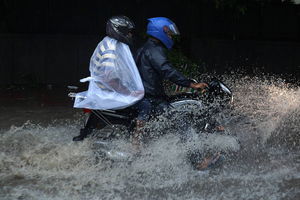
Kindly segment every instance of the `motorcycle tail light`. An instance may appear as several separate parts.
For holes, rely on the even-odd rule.
[[[91,113],[91,110],[89,109],[84,108],[83,111],[85,113]]]

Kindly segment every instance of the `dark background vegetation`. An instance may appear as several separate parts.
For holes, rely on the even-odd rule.
[[[113,15],[123,14],[133,19],[136,24],[136,44],[133,50],[144,42],[147,18],[159,16],[165,16],[175,21],[181,32],[181,38],[175,48],[175,65],[182,65],[182,60],[197,70],[205,72],[212,71],[219,73],[228,72],[240,69],[249,74],[257,72],[272,73],[295,78],[299,80],[300,74],[300,6],[291,1],[271,0],[176,0],[169,1],[147,0],[112,0],[106,1],[94,0],[0,0],[0,85],[37,84],[46,84],[61,85],[77,83],[79,79],[89,75],[88,66],[90,57],[97,44],[105,35],[105,21]]]

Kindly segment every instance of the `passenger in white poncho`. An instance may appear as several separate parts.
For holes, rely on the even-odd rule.
[[[84,108],[93,110],[122,109],[131,106],[144,97],[144,89],[142,81],[128,45],[132,43],[132,31],[134,28],[134,24],[127,16],[114,16],[107,21],[106,30],[107,35],[97,46],[90,60],[90,64],[89,68],[91,76],[80,80],[82,82],[90,81],[88,91],[82,92],[76,95],[74,106],[76,108]],[[96,125],[96,118],[92,113],[85,127],[81,131],[79,136],[73,138],[74,141],[83,140],[86,136],[92,132]]]

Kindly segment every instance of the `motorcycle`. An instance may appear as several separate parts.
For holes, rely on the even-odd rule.
[[[181,139],[181,142],[185,142],[189,139],[189,135],[186,132],[187,128],[193,125],[201,132],[215,132],[215,123],[210,119],[211,112],[218,112],[225,106],[232,104],[233,100],[233,95],[230,89],[223,82],[216,78],[213,78],[208,84],[206,92],[202,93],[198,91],[191,91],[191,90],[182,92],[168,96],[168,102],[170,102],[170,111],[166,115],[165,119],[170,119],[176,113],[184,120],[179,123],[173,123],[172,128],[176,127],[177,129],[181,129],[180,131],[176,131]],[[127,161],[133,159],[133,154],[120,149],[114,144],[114,140],[122,138],[128,141],[135,126],[135,119],[137,116],[137,110],[134,105],[127,108],[119,110],[90,110],[84,109],[84,112],[87,113],[87,119],[92,116],[99,121],[97,129],[99,131],[94,131],[93,135],[94,139],[93,147],[99,156],[114,161]],[[202,153],[196,152],[190,152],[188,156],[192,164],[197,163],[199,159],[203,159]],[[77,94],[73,91],[78,88],[75,86],[68,86],[69,90],[73,90],[67,95],[73,99]],[[115,131],[116,127],[125,127],[126,130],[120,131]],[[218,105],[218,109],[211,109],[213,104],[216,105],[216,101]],[[158,116],[154,114],[152,120],[156,120]],[[177,86],[176,91],[183,89]],[[85,127],[89,120],[86,120],[84,125]],[[217,161],[211,164],[216,165]],[[216,159],[215,160],[220,161],[220,159]]]

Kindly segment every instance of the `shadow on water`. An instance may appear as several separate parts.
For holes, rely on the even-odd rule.
[[[93,138],[77,143],[71,141],[72,137],[77,135],[82,123],[82,115],[75,111],[71,114],[68,108],[64,109],[59,107],[60,111],[68,113],[64,119],[53,120],[51,115],[57,111],[53,106],[51,113],[47,108],[44,112],[38,109],[31,110],[31,115],[21,114],[17,117],[27,121],[21,125],[6,125],[0,132],[0,199],[123,199],[286,199],[295,200],[300,198],[300,138],[299,129],[300,89],[289,84],[283,80],[272,77],[250,77],[249,76],[223,76],[222,80],[234,91],[234,104],[231,112],[218,113],[217,119],[226,127],[226,135],[222,136],[211,135],[204,138],[199,137],[195,129],[186,129],[193,136],[191,141],[185,144],[181,144],[173,129],[159,122],[152,124],[154,134],[160,131],[169,131],[169,134],[163,135],[146,146],[138,159],[134,159],[129,162],[114,162],[98,159],[94,151]],[[230,149],[238,152],[228,158],[222,167],[202,172],[195,171],[186,160],[186,151],[192,147],[203,148],[207,146],[224,150]],[[121,139],[115,142],[119,148],[130,149],[131,145]],[[238,137],[240,149],[230,136]],[[36,115],[44,115],[41,124],[37,119]],[[19,105],[17,109],[30,109]],[[30,119],[34,115],[35,121]]]

